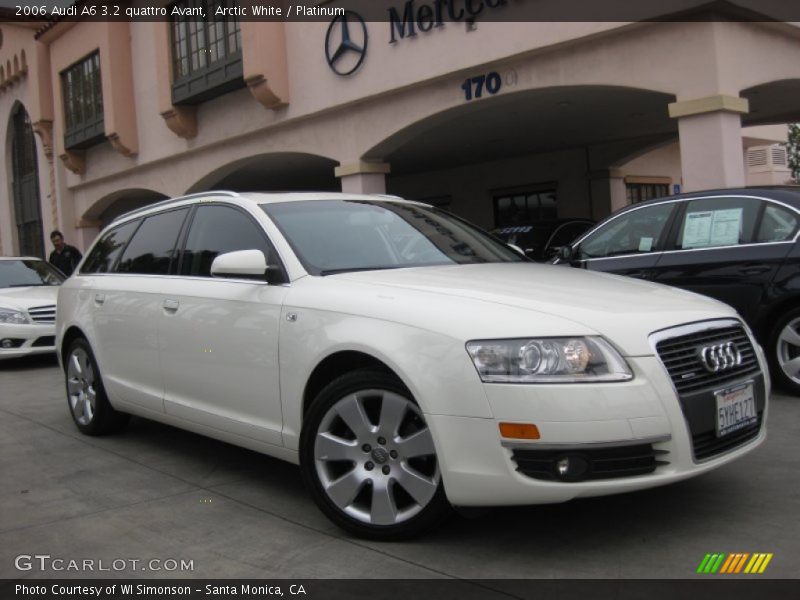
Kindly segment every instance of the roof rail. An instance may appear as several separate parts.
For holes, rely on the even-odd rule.
[[[124,213],[112,219],[111,224],[112,224],[124,218],[132,216],[160,206],[165,206],[171,203],[194,198],[212,196],[219,196],[240,197],[239,193],[227,190],[210,190],[205,192],[199,192],[167,199],[144,206]]]

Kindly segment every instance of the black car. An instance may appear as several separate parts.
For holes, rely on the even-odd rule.
[[[631,276],[683,288],[713,297],[734,307],[749,325],[766,351],[774,381],[795,395],[800,395],[800,249],[798,230],[800,222],[800,188],[775,187],[713,190],[668,197],[629,206],[608,217],[570,246],[562,249],[556,262],[589,269]]]
[[[492,230],[493,234],[507,244],[511,244],[521,249],[527,257],[539,262],[544,262],[553,258],[560,247],[570,244],[577,237],[593,226],[596,222],[586,219],[557,219],[555,220],[544,220],[527,224],[508,226]]]

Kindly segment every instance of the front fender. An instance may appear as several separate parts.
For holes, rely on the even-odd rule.
[[[293,450],[298,448],[301,428],[304,391],[311,374],[322,361],[338,352],[355,351],[371,356],[387,365],[410,390],[425,415],[433,414],[470,417],[491,418],[492,414],[480,380],[462,342],[441,334],[394,322],[368,317],[310,309],[287,308],[281,321],[280,342],[280,378],[281,398],[284,420],[283,436],[285,445]],[[293,314],[292,320],[285,318],[289,313]]]

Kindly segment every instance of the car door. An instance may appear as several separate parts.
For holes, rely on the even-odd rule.
[[[573,266],[645,279],[652,279],[670,228],[676,206],[673,201],[648,205],[638,206],[625,211],[601,224],[580,241],[573,249],[574,259],[569,263]]]
[[[163,414],[163,386],[159,356],[157,321],[161,288],[169,271],[183,223],[189,212],[187,207],[151,215],[136,223],[137,227],[109,274],[96,277],[97,281],[91,293],[96,335],[96,351],[104,382],[113,399]],[[124,233],[125,225],[119,230]]]
[[[210,266],[218,254],[240,250],[257,249],[263,251],[269,264],[277,265],[276,255],[260,225],[243,209],[231,205],[204,203],[196,207],[189,226],[177,275],[167,281],[159,296],[158,309],[159,334],[165,390],[165,409],[168,414],[202,425],[274,445],[281,445],[282,414],[280,402],[278,372],[278,333],[281,308],[287,287],[260,280],[211,277]]]
[[[673,249],[664,253],[656,268],[655,281],[683,288],[716,298],[734,307],[745,320],[752,323],[767,288],[792,246],[780,240],[781,206],[754,197],[738,196],[714,196],[689,199],[684,202],[676,223]]]

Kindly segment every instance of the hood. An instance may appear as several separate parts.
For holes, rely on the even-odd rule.
[[[58,292],[60,286],[30,286],[26,287],[0,288],[0,307],[5,307],[20,310],[26,310],[32,307],[56,304]]]
[[[468,324],[461,323],[451,331],[442,331],[451,335],[456,331],[469,331],[468,339],[480,337],[523,337],[535,335],[582,335],[598,332],[629,355],[652,355],[647,337],[651,332],[673,326],[702,320],[737,316],[732,308],[713,299],[679,289],[625,277],[559,266],[527,263],[494,264],[460,265],[347,273],[321,278],[378,287],[383,292],[375,297],[383,298],[393,289],[398,298],[397,308],[403,308],[403,300],[412,301],[405,293],[427,296],[419,299],[425,304],[409,303],[419,313],[446,311],[447,319],[438,314],[433,317],[443,324],[462,312]],[[435,330],[435,323],[428,323]]]

